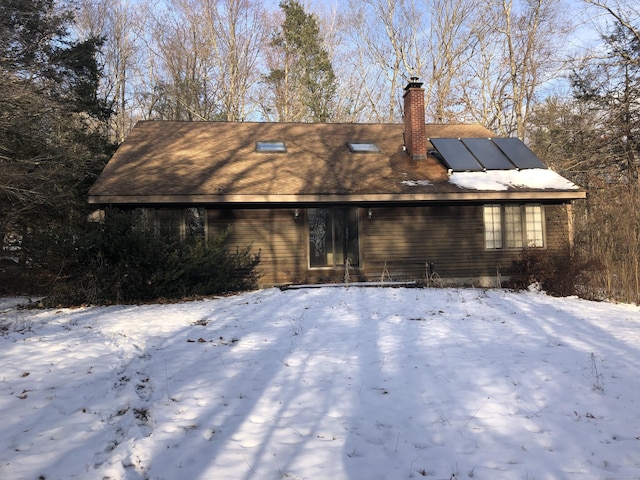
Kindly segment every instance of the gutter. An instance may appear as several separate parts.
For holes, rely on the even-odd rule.
[[[331,194],[289,195],[220,195],[90,195],[88,199],[89,204],[103,205],[116,204],[136,205],[153,204],[225,204],[289,204],[312,203],[347,203],[430,202],[483,201],[513,200],[524,201],[563,200],[586,199],[586,192],[582,190],[568,191],[548,191],[514,191],[430,193],[422,194],[353,194],[349,195]]]

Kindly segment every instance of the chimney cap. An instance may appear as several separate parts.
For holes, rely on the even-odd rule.
[[[405,90],[408,90],[412,88],[421,88],[423,84],[424,83],[419,81],[419,77],[415,76],[411,76],[409,80],[409,82],[405,88]]]

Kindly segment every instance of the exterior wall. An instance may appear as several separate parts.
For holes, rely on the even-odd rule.
[[[296,221],[293,207],[282,209],[245,209],[223,210],[207,210],[208,235],[212,236],[224,231],[227,227],[232,226],[227,241],[230,249],[245,247],[252,244],[252,253],[256,254],[260,252],[261,258],[258,270],[263,274],[259,282],[266,286],[304,281],[307,263],[306,250],[306,231],[302,214]]]
[[[428,263],[433,263],[433,270],[444,280],[449,279],[455,283],[491,286],[496,284],[498,273],[503,277],[508,276],[514,260],[519,259],[523,250],[517,249],[486,250],[484,243],[483,205],[441,205],[419,208],[373,209],[373,219],[363,225],[363,235],[367,274],[371,278],[380,278],[385,266],[393,280],[425,278]],[[569,235],[566,205],[545,205],[545,215],[546,251],[550,254],[560,254],[565,255],[569,253]]]
[[[457,277],[465,276],[483,264],[484,240],[482,217],[482,207],[445,206],[416,208],[372,208],[372,219],[363,225],[363,248],[366,252],[366,267],[369,275],[380,278],[385,266],[392,279],[400,280],[421,278],[425,276],[427,263],[433,263],[436,272],[442,277],[448,276]],[[486,274],[484,266],[478,274]]]
[[[443,280],[451,279],[454,283],[487,286],[495,285],[498,271],[503,277],[508,275],[513,261],[519,258],[522,250],[485,250],[484,242],[483,205],[435,205],[420,207],[371,207],[371,219],[366,215],[369,207],[359,208],[359,229],[361,266],[349,272],[349,281],[380,281],[384,271],[386,280],[402,281],[425,278],[426,263],[433,263],[434,269]],[[261,252],[259,269],[262,273],[261,284],[265,286],[292,283],[317,283],[340,282],[344,281],[344,269],[308,269],[308,234],[304,208],[299,209],[300,215],[296,220],[293,208],[278,209],[208,210],[209,236],[222,231],[228,226],[232,226],[228,241],[229,248],[242,247],[251,244],[253,253]],[[567,204],[545,204],[546,251],[550,254],[569,254],[570,236]]]

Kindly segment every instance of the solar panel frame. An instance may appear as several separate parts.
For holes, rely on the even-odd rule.
[[[463,138],[461,140],[477,160],[482,165],[488,170],[510,170],[517,168],[502,151],[501,149],[488,138]]]
[[[477,160],[460,140],[456,138],[431,138],[430,141],[442,157],[443,161],[448,168],[454,171],[462,172],[467,171],[483,171],[484,168]]]
[[[517,168],[522,169],[549,169],[520,139],[513,137],[505,137],[503,138],[494,138],[493,141]]]

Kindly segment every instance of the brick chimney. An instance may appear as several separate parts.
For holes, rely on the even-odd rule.
[[[427,158],[427,141],[425,123],[424,90],[422,87],[423,83],[419,81],[418,77],[411,77],[409,83],[405,88],[404,99],[405,146],[408,154],[414,160],[420,160]]]

